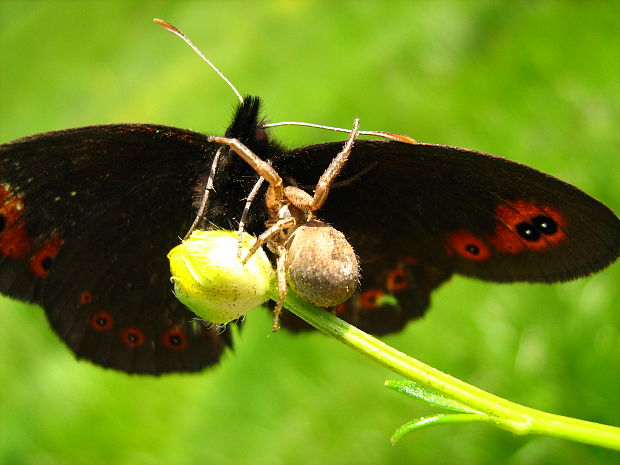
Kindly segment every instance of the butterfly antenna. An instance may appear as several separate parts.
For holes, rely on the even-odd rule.
[[[236,88],[231,82],[209,59],[195,46],[187,36],[176,27],[161,19],[154,18],[153,21],[158,24],[165,28],[165,29],[179,37],[197,53],[220,77],[233,91],[236,95],[240,102],[243,103],[243,98],[239,92]]]
[[[226,76],[200,51],[184,33],[177,28],[166,21],[156,18],[153,21],[183,40],[202,60],[206,62],[233,91],[241,103],[243,103],[243,98],[238,90]],[[218,165],[221,149],[219,149],[214,157],[207,181],[196,216],[185,237],[186,240],[195,229],[202,219],[207,207],[210,192],[213,190],[213,181]]]
[[[262,126],[265,127],[290,126],[298,126],[309,127],[333,131],[350,133],[352,129],[341,128],[305,122],[279,122],[275,123],[269,123]],[[411,144],[417,144],[416,140],[408,136],[389,132],[379,131],[360,130],[358,134],[363,135],[376,136],[391,140]]]

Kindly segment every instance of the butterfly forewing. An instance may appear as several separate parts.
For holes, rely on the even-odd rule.
[[[359,292],[348,302],[332,310],[348,321],[370,332],[378,334],[398,330],[410,319],[420,316],[429,304],[432,290],[447,280],[453,272],[492,281],[507,282],[517,281],[550,282],[569,280],[596,272],[616,260],[620,252],[620,220],[606,206],[571,185],[528,167],[496,156],[448,146],[360,140],[356,142],[346,167],[331,190],[329,199],[319,213],[320,217],[343,232],[360,256],[362,275]],[[278,164],[280,170],[311,189],[322,169],[340,150],[341,143],[330,143],[300,148],[289,152]],[[288,316],[283,323],[294,328],[299,326]]]
[[[508,282],[513,281],[550,282],[569,280],[596,272],[613,262],[620,252],[620,220],[604,205],[573,186],[528,167],[502,158],[468,150],[436,145],[375,141],[358,141],[346,166],[321,213],[322,218],[344,232],[364,261],[397,250],[438,267],[487,280]],[[302,158],[307,160],[328,159],[338,152],[339,143],[303,147],[290,153],[290,161]],[[297,182],[310,184],[317,171],[309,162]],[[528,237],[527,225],[534,226],[534,233]]]
[[[213,148],[201,134],[161,126],[136,124],[87,127],[44,134],[2,145],[0,182],[4,188],[4,209],[18,204],[17,212],[9,215],[0,237],[3,252],[0,282],[3,293],[42,305],[53,328],[77,355],[104,366],[129,372],[157,374],[172,371],[195,371],[215,362],[229,343],[229,336],[192,321],[192,314],[172,295],[166,252],[176,244],[193,219],[194,212],[191,185],[195,184],[208,168]]]

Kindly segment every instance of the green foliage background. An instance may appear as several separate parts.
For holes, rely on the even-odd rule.
[[[111,122],[140,121],[173,125],[221,135],[236,101],[231,91],[182,43],[149,21],[161,16],[184,30],[243,92],[262,96],[271,121],[298,120],[349,127],[356,115],[364,128],[406,133],[419,140],[467,147],[502,155],[544,170],[575,184],[620,212],[619,101],[619,4],[615,2],[450,2],[324,2],[282,0],[269,2],[45,1],[0,1],[0,142],[52,129]],[[218,367],[201,374],[158,379],[130,377],[76,361],[51,332],[40,309],[2,299],[0,303],[0,464],[316,464],[466,463],[471,464],[606,464],[619,458],[612,452],[549,438],[513,436],[486,426],[453,426],[419,431],[394,447],[387,440],[397,425],[431,410],[381,387],[384,379],[397,377],[321,335],[293,336],[282,331],[272,336],[268,313],[256,311]],[[432,312],[386,342],[432,365],[497,394],[532,407],[620,426],[620,264],[592,278],[558,286],[495,285],[458,278],[435,293]],[[319,131],[282,129],[277,133],[292,146],[342,138]]]

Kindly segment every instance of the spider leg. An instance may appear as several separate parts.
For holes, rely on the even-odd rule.
[[[284,196],[283,180],[274,168],[255,154],[247,147],[237,139],[233,138],[215,137],[212,136],[207,140],[228,146],[244,160],[262,177],[268,182],[274,191],[277,200],[281,201]]]
[[[352,149],[354,141],[356,140],[359,134],[359,119],[355,118],[352,131],[343,148],[339,154],[334,158],[328,167],[319,179],[315,191],[311,208],[312,211],[320,209],[326,201],[332,183],[346,163]]]
[[[287,187],[286,195],[293,205],[305,211],[315,211],[321,208],[327,199],[330,187],[344,166],[351,152],[353,145],[359,134],[359,119],[355,118],[352,130],[349,137],[345,143],[342,150],[338,154],[331,162],[319,179],[315,188],[314,197],[301,195],[302,190],[295,187]],[[299,191],[294,194],[293,190]]]
[[[287,288],[285,266],[287,255],[287,249],[279,244],[277,247],[278,251],[277,266],[276,268],[277,272],[277,280],[278,284],[279,298],[274,311],[274,319],[272,329],[275,333],[279,328],[279,319],[285,300],[287,293]]]
[[[246,264],[249,259],[261,246],[270,241],[270,239],[281,231],[287,229],[294,227],[296,224],[295,218],[291,217],[287,217],[282,219],[281,219],[264,231],[257,239],[255,243],[246,256],[242,261],[243,264]]]

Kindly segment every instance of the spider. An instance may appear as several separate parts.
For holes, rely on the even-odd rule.
[[[242,262],[246,262],[261,246],[266,245],[277,257],[276,264],[279,298],[274,313],[274,332],[279,327],[279,318],[286,296],[288,287],[308,302],[323,307],[335,306],[347,300],[357,288],[359,280],[359,263],[353,248],[342,233],[315,217],[314,212],[320,209],[327,199],[331,185],[345,164],[352,149],[353,144],[359,133],[359,120],[355,119],[353,128],[341,151],[335,157],[319,179],[313,196],[296,186],[285,186],[282,178],[270,164],[260,158],[236,138],[210,137],[209,140],[229,147],[251,166],[269,185],[265,197],[268,219],[266,223],[267,228],[259,237]]]

